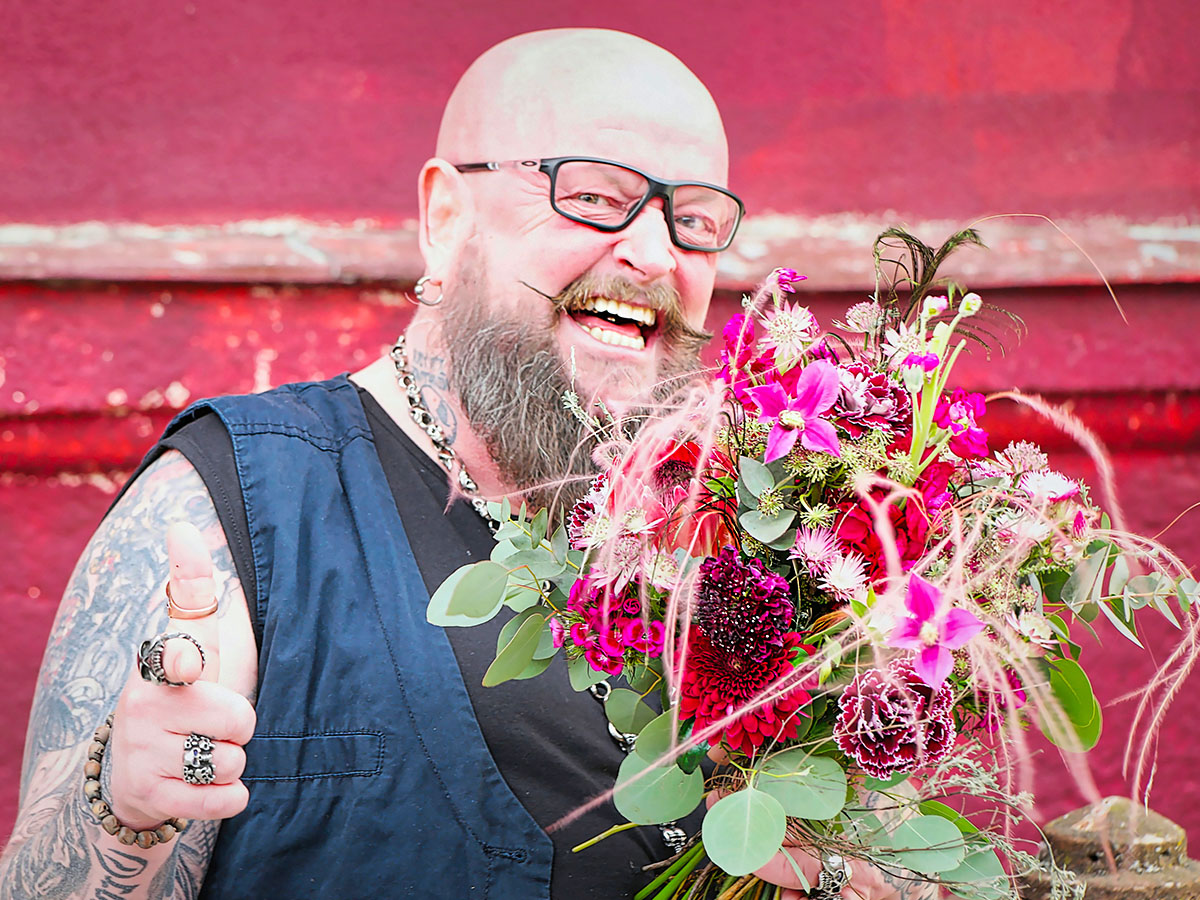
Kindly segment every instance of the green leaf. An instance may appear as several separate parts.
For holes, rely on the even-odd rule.
[[[515,612],[522,612],[529,609],[543,601],[541,583],[528,569],[514,569],[509,573],[504,595],[503,603]]]
[[[662,676],[657,667],[661,665],[661,658],[653,658],[649,666],[639,666],[635,668],[627,680],[631,688],[644,696],[649,692],[662,683]]]
[[[613,797],[617,810],[630,821],[645,825],[659,824],[683,818],[694,810],[703,797],[703,774],[697,771],[687,775],[673,765],[654,767],[635,753],[630,753],[623,761],[619,770]]]
[[[866,777],[864,780],[865,787],[869,790],[880,791],[887,791],[904,782],[909,777],[909,773],[897,773],[886,779],[880,779],[870,776]]]
[[[503,564],[511,570],[525,568],[535,577],[541,580],[546,580],[555,578],[562,574],[566,568],[566,563],[558,561],[548,549],[542,548],[536,548],[529,550],[519,551],[505,558]]]
[[[638,734],[650,722],[656,718],[655,712],[643,702],[639,694],[629,689],[617,689],[610,692],[604,706],[607,718],[617,729],[624,733]]]
[[[775,487],[775,480],[773,475],[766,465],[750,457],[741,457],[739,461],[739,472],[742,485],[756,498],[766,491]]]
[[[550,619],[552,616],[552,611],[547,609],[548,614],[545,623],[539,637],[539,641],[534,653],[534,660],[550,660],[558,653],[561,648],[560,646],[555,646],[554,639],[554,633],[551,628]]]
[[[1120,554],[1115,559],[1110,571],[1108,589],[1109,594],[1120,595],[1124,592],[1124,588],[1129,578],[1129,569],[1127,560],[1125,554]]]
[[[554,532],[551,541],[551,551],[555,560],[566,565],[568,554],[570,548],[566,528],[560,525]]]
[[[442,627],[465,627],[481,624],[479,619],[463,615],[452,615],[448,613],[447,608],[454,591],[459,583],[476,564],[472,563],[458,568],[436,589],[427,606],[426,619],[432,624]]]
[[[1194,603],[1200,601],[1200,584],[1190,578],[1183,578],[1178,584],[1176,588],[1176,593],[1179,603],[1181,609],[1186,613]]]
[[[955,868],[940,873],[939,878],[948,890],[955,895],[970,900],[1005,900],[1011,896],[1008,877],[995,851],[989,848],[982,848],[968,853],[961,864]]]
[[[483,561],[474,565],[456,585],[449,600],[446,611],[448,615],[463,615],[484,623],[494,617],[503,603],[508,576],[508,571],[503,565],[490,561]]]
[[[673,735],[672,720],[672,710],[669,709],[645,725],[638,733],[638,739],[633,750],[647,762],[654,762],[670,750]]]
[[[1136,634],[1132,611],[1126,610],[1123,600],[1115,600],[1111,602],[1099,602],[1098,607],[1123,636],[1141,649],[1143,646]],[[1120,612],[1116,609],[1119,602]]]
[[[1092,599],[1092,595],[1102,580],[1102,576],[1108,559],[1107,544],[1102,549],[1090,554],[1078,562],[1062,588],[1060,598],[1068,607],[1077,612]]]
[[[541,615],[543,618],[553,611],[542,607],[536,607],[516,614],[503,625],[497,637],[496,652],[497,657],[503,649],[512,639],[522,625],[532,617]]]
[[[900,823],[891,835],[892,853],[903,867],[922,874],[931,875],[954,869],[962,863],[966,850],[962,834],[956,824],[938,815],[913,816]]]
[[[534,517],[531,523],[531,541],[534,548],[538,547],[546,536],[548,525],[548,510],[542,507]]]
[[[978,833],[979,829],[975,826],[960,812],[945,804],[935,800],[929,800],[918,803],[918,810],[925,815],[938,815],[952,822],[964,836]]]
[[[750,535],[764,544],[768,544],[780,538],[789,528],[796,515],[796,510],[786,510],[780,515],[772,517],[765,516],[758,509],[746,511],[740,515],[739,520],[742,526]]]
[[[547,658],[534,658],[528,666],[515,676],[513,680],[526,680],[535,677],[545,671],[553,661],[553,657]]]
[[[779,802],[763,791],[748,787],[720,799],[709,809],[703,820],[702,831],[705,850],[712,862],[730,875],[739,876],[753,872],[768,862],[781,847],[786,832],[786,814]]]
[[[761,767],[759,777],[754,781],[757,788],[775,798],[789,817],[820,820],[831,819],[841,811],[845,804],[847,785],[846,775],[839,764],[829,757],[811,756],[802,748],[794,748],[770,756]]]
[[[794,545],[796,536],[796,529],[789,528],[783,535],[774,541],[770,542],[767,546],[775,550],[788,550]]]
[[[568,672],[570,683],[573,689],[578,692],[586,690],[591,686],[604,680],[608,677],[606,672],[595,670],[583,656],[568,661]]]
[[[545,619],[540,615],[531,615],[521,624],[512,638],[499,653],[484,675],[482,682],[484,687],[491,687],[516,678],[524,672],[533,660]]]
[[[1058,721],[1052,710],[1042,710],[1039,718],[1043,732],[1051,742],[1070,750],[1091,750],[1098,741],[1102,725],[1102,715],[1086,673],[1073,659],[1058,659],[1049,664],[1049,680],[1051,691],[1067,719],[1066,723]],[[1054,733],[1067,724],[1078,738],[1079,748],[1073,747],[1068,736]]]

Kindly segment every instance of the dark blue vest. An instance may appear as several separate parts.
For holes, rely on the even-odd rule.
[[[416,566],[354,385],[343,376],[326,382],[287,386],[264,394],[204,401],[221,417],[231,436],[246,506],[258,592],[248,599],[260,630],[258,725],[247,750],[247,811],[223,823],[202,893],[206,898],[393,897],[529,900],[549,897],[552,844],[512,794],[486,749],[446,634],[424,620],[428,594]]]

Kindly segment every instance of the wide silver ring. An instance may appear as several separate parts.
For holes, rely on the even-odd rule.
[[[183,754],[183,779],[187,784],[204,785],[211,784],[216,776],[212,760],[214,744],[210,737],[192,732],[185,738]]]
[[[198,640],[190,634],[179,632],[161,634],[150,640],[144,641],[140,646],[137,656],[140,676],[146,681],[156,685],[183,686],[191,682],[178,682],[167,679],[162,659],[164,646],[167,640],[178,638],[187,640],[195,646],[200,653],[202,672],[206,659],[204,649]]]
[[[843,857],[837,854],[824,854],[822,858],[822,870],[816,885],[809,893],[810,900],[840,900],[841,892],[850,881],[850,872],[848,863]]]

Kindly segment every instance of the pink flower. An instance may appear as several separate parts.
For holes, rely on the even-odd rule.
[[[840,456],[840,447],[835,429],[831,423],[819,417],[833,406],[839,392],[839,378],[836,368],[825,360],[818,360],[805,367],[797,383],[794,397],[789,397],[783,387],[773,382],[747,391],[761,411],[757,421],[773,423],[773,427],[768,437],[764,461],[769,462],[785,456],[799,439],[805,448]]]
[[[963,646],[985,628],[984,623],[969,611],[952,606],[941,590],[915,574],[910,577],[905,602],[909,615],[897,625],[890,638],[890,646],[918,651],[913,664],[915,672],[928,685],[936,690],[940,688],[953,667],[952,650]]]
[[[806,525],[798,529],[794,545],[789,552],[789,557],[803,561],[810,575],[815,577],[824,573],[839,556],[839,550],[836,538],[831,529],[824,527],[810,527]]]
[[[963,388],[956,388],[950,399],[941,399],[935,411],[934,420],[938,426],[951,432],[949,449],[963,459],[987,457],[989,453],[987,445],[987,432],[977,426],[976,420],[985,413],[985,402],[981,393],[967,393]]]
[[[932,371],[938,367],[940,360],[937,354],[929,352],[927,353],[909,353],[902,363],[903,366],[909,366],[920,367],[926,372]]]

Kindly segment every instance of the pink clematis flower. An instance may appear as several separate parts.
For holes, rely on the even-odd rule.
[[[769,463],[786,455],[799,439],[803,446],[811,450],[826,452],[840,457],[840,445],[833,424],[819,417],[832,407],[838,397],[840,380],[836,368],[825,360],[817,360],[804,368],[796,384],[794,396],[790,397],[783,387],[775,382],[753,388],[748,391],[760,410],[758,421],[772,423],[773,427],[768,437],[764,460]]]
[[[897,625],[890,637],[889,646],[918,651],[912,665],[920,679],[936,691],[940,688],[953,667],[951,650],[960,648],[984,629],[984,623],[970,611],[952,606],[941,590],[916,574],[910,577],[905,602],[909,615]]]

